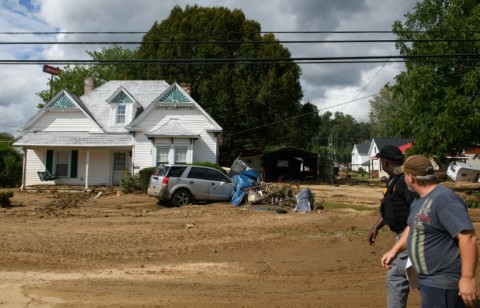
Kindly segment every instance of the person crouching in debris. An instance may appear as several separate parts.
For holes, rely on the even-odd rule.
[[[382,168],[389,176],[383,192],[384,196],[381,201],[380,210],[381,214],[375,224],[371,229],[368,236],[368,241],[370,245],[374,245],[379,230],[386,224],[396,235],[396,242],[400,238],[402,233],[406,227],[411,203],[418,198],[418,194],[409,190],[405,182],[403,173],[395,174],[395,168],[403,164],[404,160],[404,156],[398,147],[391,145],[385,145],[376,156],[380,160]],[[407,258],[407,252],[402,252],[396,259],[387,273],[386,281],[387,295],[387,308],[402,308],[406,307],[408,297],[410,289],[408,280],[406,276],[405,269]],[[402,170],[398,167],[397,170]]]

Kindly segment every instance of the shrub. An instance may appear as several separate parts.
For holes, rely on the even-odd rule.
[[[119,184],[120,188],[123,193],[132,193],[140,189],[140,183],[138,175],[133,175],[129,172],[125,172],[123,177],[121,179]]]
[[[465,198],[465,202],[466,202],[468,208],[480,208],[480,191],[473,191],[470,195]]]
[[[139,172],[139,182],[140,190],[144,193],[148,192],[147,191],[151,175],[152,175],[156,168],[157,167],[146,167],[148,168],[141,169]]]
[[[3,207],[9,207],[11,204],[10,197],[11,199],[14,195],[15,194],[11,191],[6,191],[4,192],[0,192],[0,206]]]
[[[193,165],[202,166],[214,168],[224,173],[225,173],[225,170],[219,165],[214,163],[208,162],[195,162],[191,164]]]

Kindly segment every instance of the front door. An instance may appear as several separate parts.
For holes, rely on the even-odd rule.
[[[127,158],[128,157],[127,152],[114,152],[113,155],[113,175],[112,184],[115,185],[119,185],[120,181],[125,175],[128,171]]]

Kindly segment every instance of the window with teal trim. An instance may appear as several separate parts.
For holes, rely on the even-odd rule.
[[[116,116],[116,123],[119,124],[125,123],[126,107],[125,105],[119,105],[118,107],[117,105]]]

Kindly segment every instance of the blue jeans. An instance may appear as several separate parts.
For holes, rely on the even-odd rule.
[[[459,291],[458,289],[453,290],[449,290],[443,289],[427,286],[420,284],[421,308],[465,308],[466,306],[463,301],[461,297],[458,295]]]

